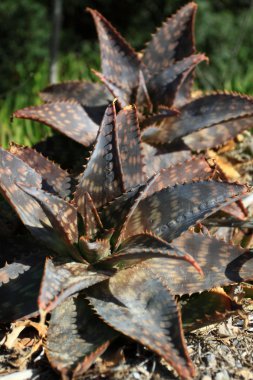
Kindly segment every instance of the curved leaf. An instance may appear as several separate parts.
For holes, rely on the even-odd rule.
[[[253,101],[251,97],[227,93],[216,93],[195,99],[181,107],[179,115],[165,118],[158,128],[151,130],[147,127],[143,132],[142,137],[144,141],[156,144],[168,144],[174,140],[185,136],[205,128],[216,127],[211,130],[210,134],[211,136],[213,131],[219,135],[217,146],[225,142],[228,136],[234,136],[244,129],[248,128],[248,121],[243,120],[250,118],[252,121],[253,107]],[[229,122],[228,127],[222,127],[220,133],[218,126]],[[234,130],[226,131],[230,127],[236,129]],[[202,149],[201,144],[198,149]],[[224,141],[223,138],[223,131],[224,133]]]
[[[193,366],[187,352],[182,330],[180,315],[175,300],[166,287],[157,279],[151,276],[150,273],[138,268],[132,268],[117,272],[110,280],[92,287],[85,291],[89,300],[96,311],[103,319],[107,323],[117,330],[148,347],[169,362],[183,379],[191,378],[194,374]]]
[[[84,194],[88,192],[92,198],[96,207],[100,207],[122,193],[124,191],[122,173],[119,158],[119,151],[116,132],[116,118],[115,107],[114,103],[112,105],[108,106],[97,138],[95,146],[84,172],[80,177],[74,199],[80,213],[84,212],[83,211]]]
[[[48,259],[45,266],[43,278],[41,285],[39,298],[38,300],[39,308],[45,312],[49,312],[71,295],[108,278],[108,276],[104,274],[89,270],[87,270],[87,265],[82,263],[71,262],[55,266],[52,260]]]
[[[231,139],[232,139],[238,134],[242,132],[247,129],[252,128],[253,124],[253,116],[245,116],[245,117],[234,119],[236,120],[225,121],[217,125],[212,126],[208,128],[195,132],[182,138],[186,145],[190,147],[190,149],[198,152],[204,150],[211,148],[216,148],[224,144]]]
[[[24,192],[28,194],[37,201],[50,221],[54,229],[59,235],[67,244],[71,245],[78,242],[77,214],[77,210],[71,204],[64,200],[54,195],[37,188],[28,186],[28,184],[18,183],[18,185]]]
[[[135,106],[126,107],[118,113],[116,118],[117,128],[117,132],[119,151],[120,160],[122,173],[124,183],[124,187],[127,191],[145,182],[146,179],[144,174],[143,167],[141,148],[141,142],[139,126],[137,116],[137,112]]]
[[[166,240],[172,240],[193,225],[219,209],[246,194],[249,190],[243,185],[222,182],[210,181],[197,181],[199,182],[188,183],[165,188],[149,196],[144,196],[139,198],[139,202],[136,202],[128,217],[120,238],[126,238],[146,230],[151,231]],[[152,185],[155,180],[149,186],[152,190]],[[156,179],[159,180],[158,174]]]
[[[156,32],[152,37],[151,41],[148,43],[144,53],[142,60],[150,73],[157,72],[169,66],[174,62],[190,55],[195,52],[195,44],[193,34],[193,27],[195,15],[197,7],[196,3],[190,2],[180,9],[173,16],[168,18]]]
[[[217,288],[212,290],[208,292],[206,291],[200,294],[191,296],[188,300],[181,300],[182,318],[183,323],[184,331],[189,331],[197,329],[205,326],[210,324],[219,322],[241,310],[242,310],[242,306],[238,304],[229,297],[221,288]]]
[[[96,26],[100,44],[102,70],[103,74],[109,81],[126,90],[130,94],[137,90],[139,79],[139,60],[137,54],[116,30],[100,13],[93,9],[87,8],[93,17]]]
[[[80,375],[88,369],[96,359],[99,356],[106,350],[111,340],[117,336],[117,333],[101,321],[91,310],[86,300],[79,296],[78,298],[74,297],[67,299],[52,312],[47,336],[46,349],[46,354],[49,360],[50,364],[66,378],[72,378],[71,374]]]
[[[177,61],[173,64],[154,75],[147,81],[147,87],[149,95],[154,106],[157,107],[160,105],[172,106],[177,92],[179,88],[181,83],[190,72],[201,62],[208,59],[204,54],[195,54],[197,55],[192,55],[181,60]]]
[[[52,246],[55,246],[55,236],[52,232],[52,227],[47,217],[37,202],[29,195],[20,189],[17,185],[17,183],[29,183],[29,185],[40,188],[42,183],[42,178],[37,172],[17,157],[11,153],[6,151],[0,147],[0,191],[14,209],[24,224],[34,236]]]
[[[22,236],[19,238],[5,239],[0,241],[1,247],[0,257],[2,262],[8,262],[0,270],[0,280],[2,283],[0,287],[0,321],[4,323],[10,322],[22,318],[28,318],[29,316],[37,314],[38,310],[37,301],[46,256],[51,254],[51,252],[41,246],[33,239],[29,236]]]
[[[116,251],[110,256],[103,260],[101,260],[93,265],[94,268],[99,269],[124,269],[135,265],[150,258],[161,257],[165,256],[168,260],[176,258],[180,260],[184,260],[195,267],[196,270],[200,273],[202,273],[201,269],[196,261],[189,255],[185,252],[182,251],[172,244],[170,244],[156,236],[150,233],[146,232],[131,237],[124,241]]]
[[[112,101],[111,97],[109,93],[103,85],[84,80],[80,81],[69,81],[51,85],[48,86],[41,91],[40,94],[41,99],[46,102],[53,102],[65,100],[75,100],[79,102],[82,106],[94,107],[107,105],[109,101]]]
[[[79,143],[85,146],[91,145],[95,140],[98,130],[98,125],[94,123],[87,113],[79,103],[75,101],[59,101],[57,102],[44,104],[39,106],[27,107],[14,112],[13,116],[17,118],[30,119],[43,123],[64,134]]]
[[[17,144],[12,143],[10,147],[10,152],[19,158],[33,168],[36,172],[40,174],[44,181],[46,181],[53,189],[57,193],[62,197],[70,196],[70,177],[68,173],[53,162],[49,160],[41,154],[34,149],[27,147],[18,146]]]
[[[203,271],[204,276],[202,277],[191,267],[186,263],[182,261],[180,266],[175,266],[173,277],[166,270],[166,260],[162,258],[145,261],[144,265],[158,275],[167,286],[169,286],[173,293],[181,295],[186,294],[190,294],[210,289],[214,287],[221,286],[243,282],[246,282],[253,279],[253,253],[243,249],[238,246],[234,246],[229,244],[224,241],[211,236],[186,232],[172,242],[173,244],[181,250],[191,255],[198,263]]]

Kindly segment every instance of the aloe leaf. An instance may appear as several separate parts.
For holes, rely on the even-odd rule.
[[[19,187],[37,201],[48,218],[54,229],[59,235],[67,244],[71,245],[78,242],[77,214],[76,208],[66,201],[52,194],[46,192],[38,188],[28,186],[22,183],[18,183]]]
[[[53,310],[49,324],[46,346],[46,354],[53,368],[62,374],[66,379],[81,376],[107,348],[111,340],[115,338],[118,334],[112,329],[101,321],[92,311],[87,302],[82,296],[76,297],[74,296],[66,300],[60,305]]]
[[[178,10],[173,16],[168,18],[156,32],[152,37],[151,41],[147,45],[142,60],[150,73],[157,72],[169,66],[176,61],[188,56],[195,52],[195,44],[193,36],[193,27],[197,4],[191,2]]]
[[[161,169],[156,179],[149,188],[146,196],[149,196],[156,192],[161,190],[166,187],[171,186],[187,183],[194,181],[200,180],[206,180],[210,178],[213,171],[210,167],[205,158],[203,157],[192,156],[189,160],[182,161],[174,165],[169,166],[165,169]]]
[[[123,181],[119,158],[119,153],[116,132],[116,116],[115,107],[114,103],[112,105],[108,106],[97,138],[95,146],[84,172],[80,177],[74,199],[80,213],[83,211],[84,193],[88,192],[92,198],[97,208],[108,202],[123,192]]]
[[[144,265],[161,277],[164,283],[169,286],[173,293],[181,295],[205,291],[218,286],[223,286],[252,280],[253,253],[238,246],[234,246],[227,243],[223,240],[219,240],[213,236],[186,232],[172,242],[173,244],[181,250],[186,252],[192,256],[198,263],[203,271],[204,276],[202,277],[191,267],[186,263],[182,261],[181,265],[174,268],[174,275],[170,276],[166,271],[166,262],[163,258],[150,260],[150,262],[145,261]]]
[[[103,260],[101,260],[93,265],[94,268],[99,269],[124,269],[135,265],[149,259],[157,257],[166,257],[169,261],[171,258],[175,259],[188,261],[189,264],[193,265],[196,270],[202,275],[202,271],[197,262],[188,254],[182,251],[172,244],[171,244],[150,233],[146,232],[131,237],[124,241],[122,243],[118,249],[110,256]]]
[[[137,88],[132,89],[128,89],[122,88],[119,84],[117,85],[108,79],[106,76],[99,72],[93,69],[92,71],[98,78],[106,87],[110,92],[115,99],[116,97],[118,101],[121,106],[121,107],[125,107],[132,103],[135,103],[136,101]]]
[[[161,149],[161,147],[154,147],[146,143],[142,142],[142,147],[143,159],[145,167],[145,171],[148,177],[150,177],[159,171],[168,167],[174,165],[183,161],[191,159],[192,155],[190,150],[181,150],[168,153],[165,149]]]
[[[109,92],[100,84],[83,80],[81,81],[69,81],[56,84],[49,85],[40,92],[40,96],[43,101],[48,102],[53,102],[65,100],[75,100],[79,102],[83,107],[91,107],[106,106],[112,99]]]
[[[193,377],[194,371],[191,361],[187,353],[185,341],[184,341],[180,315],[174,298],[166,287],[157,279],[151,276],[150,273],[138,268],[131,268],[117,272],[111,279],[90,288],[85,291],[92,306],[101,317],[107,323],[118,331],[124,334],[146,346],[164,358],[167,362],[171,364],[181,377],[184,379]]]
[[[222,182],[210,181],[200,181],[183,184],[165,188],[149,196],[141,196],[129,213],[121,234],[121,240],[143,231],[152,231],[157,235],[164,239],[169,241],[177,237],[191,226],[224,206],[245,195],[249,192],[248,188],[242,185]],[[159,178],[158,174],[155,180],[149,184],[149,189]],[[148,187],[145,192],[148,193]]]
[[[83,211],[81,211],[82,219],[83,217],[84,232],[84,236],[89,239],[94,239],[99,232],[102,232],[103,228],[103,226],[96,208],[92,199],[87,191],[84,195],[83,206]]]
[[[64,134],[79,143],[85,146],[91,145],[94,141],[96,137],[98,129],[98,125],[89,117],[87,113],[79,103],[75,101],[57,101],[59,102],[49,103],[37,106],[27,107],[14,112],[13,116],[17,118],[30,119],[43,123]]]
[[[108,278],[107,275],[90,270],[87,270],[87,265],[82,263],[72,262],[56,265],[55,266],[52,260],[48,259],[45,266],[43,278],[41,285],[39,298],[38,299],[39,308],[45,312],[49,312],[71,295]]]
[[[199,152],[211,148],[217,148],[223,145],[228,141],[234,138],[236,135],[253,126],[253,116],[249,115],[240,117],[234,120],[222,121],[218,124],[202,130],[195,132],[182,138],[184,142],[191,150]]]
[[[225,319],[234,314],[240,310],[242,310],[242,306],[234,301],[224,292],[222,288],[218,288],[210,291],[206,291],[202,293],[197,295],[193,295],[186,300],[182,299],[180,302],[182,313],[182,319],[183,323],[184,331],[191,331],[208,325],[214,323],[220,322]]]
[[[62,197],[66,197],[70,195],[70,177],[67,171],[63,170],[56,164],[45,157],[34,149],[27,147],[23,147],[16,144],[12,143],[10,148],[10,152],[19,158],[26,163],[38,173],[39,173],[45,182],[57,193]]]
[[[144,141],[156,144],[167,144],[176,139],[184,137],[194,132],[211,127],[210,136],[219,134],[219,142],[215,145],[220,145],[226,141],[229,134],[229,139],[249,127],[248,118],[252,121],[253,105],[252,98],[231,93],[213,93],[215,94],[206,95],[191,101],[180,108],[180,114],[177,116],[168,117],[155,129],[146,128],[143,132],[142,137]],[[220,131],[218,126],[228,123],[228,128],[222,126]],[[198,150],[203,148],[200,145]],[[233,131],[232,127],[236,128]],[[224,140],[223,138],[224,131]]]
[[[123,109],[118,113],[116,118],[117,128],[117,132],[119,151],[120,160],[122,173],[124,184],[124,189],[129,190],[136,186],[145,182],[146,178],[144,174],[141,149],[141,144],[140,131],[137,116],[137,112],[135,106],[128,106]]]
[[[100,13],[93,9],[87,8],[93,17],[97,30],[100,46],[101,57],[102,73],[109,81],[131,93],[137,89],[139,80],[139,69],[140,63],[137,54],[116,30]]]
[[[2,262],[0,272],[0,297],[1,301],[0,314],[0,321],[4,323],[10,322],[22,318],[27,318],[38,313],[37,299],[39,294],[40,283],[42,278],[44,264],[45,262],[46,256],[52,254],[50,251],[40,246],[32,237],[22,236],[18,240],[18,238],[1,239],[1,247],[0,258]]]
[[[122,194],[114,199],[103,207],[99,209],[99,214],[101,218],[104,227],[108,229],[118,227],[122,225],[125,221],[126,216],[129,212],[129,210],[133,205],[140,193],[145,187],[145,185],[139,185],[131,190]]]
[[[42,184],[42,177],[33,169],[20,159],[11,153],[4,150],[5,149],[0,148],[0,191],[16,212],[24,224],[34,236],[50,245],[55,245],[55,237],[52,231],[52,227],[49,220],[37,202],[33,198],[23,191],[17,186],[17,183],[29,183],[29,185],[40,188]]]
[[[151,100],[154,106],[157,107],[160,105],[172,106],[178,90],[181,83],[190,72],[201,62],[208,59],[204,54],[195,54],[176,62],[160,71],[147,80],[147,89]]]

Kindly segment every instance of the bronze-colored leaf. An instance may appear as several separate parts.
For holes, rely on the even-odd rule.
[[[124,269],[135,265],[151,258],[160,257],[165,257],[169,260],[172,258],[176,258],[180,260],[184,260],[195,267],[196,270],[202,275],[202,271],[197,262],[190,255],[185,252],[180,251],[177,247],[150,233],[145,232],[131,237],[122,242],[119,248],[110,256],[105,259],[98,262],[93,265],[95,269]]]
[[[249,127],[248,117],[251,123],[253,111],[253,101],[251,97],[227,93],[216,93],[204,96],[193,100],[181,107],[179,115],[166,118],[161,123],[157,129],[150,130],[151,127],[144,130],[142,136],[143,140],[155,144],[167,144],[177,139],[206,128],[213,128],[210,132],[211,136],[216,134],[216,130],[219,135],[219,142],[215,145],[220,145],[243,130]],[[228,129],[224,125],[221,130],[216,127],[228,123]],[[199,150],[203,148],[199,143],[194,147]],[[209,139],[208,132],[205,135],[205,141]],[[213,140],[212,145],[216,140]]]
[[[70,262],[64,264],[54,265],[52,260],[48,259],[45,266],[43,278],[41,285],[39,298],[38,300],[39,308],[45,312],[49,312],[71,295],[108,278],[107,275],[90,270],[87,270],[87,265],[82,263]]]
[[[53,310],[50,321],[49,326],[46,345],[46,354],[52,367],[61,373],[65,379],[70,379],[72,373],[80,375],[88,369],[99,355],[103,353],[109,345],[110,341],[116,337],[117,333],[112,329],[101,321],[91,310],[86,300],[79,296],[69,298]]]
[[[107,109],[100,129],[97,138],[95,146],[84,172],[80,177],[74,199],[80,213],[83,211],[84,193],[88,192],[92,198],[96,207],[100,207],[118,196],[124,191],[122,173],[120,165],[116,129],[116,115],[115,106],[113,102]]]
[[[68,173],[53,162],[49,160],[41,154],[34,149],[27,147],[23,147],[16,144],[12,143],[10,147],[10,152],[25,162],[37,172],[40,174],[44,181],[46,181],[48,185],[52,187],[54,191],[62,197],[70,196],[70,177]]]
[[[145,184],[141,186],[138,186],[133,189],[129,191],[124,193],[120,196],[108,203],[102,208],[99,211],[100,216],[104,227],[108,229],[117,227],[121,226],[124,222],[126,217],[129,212],[129,210],[132,206],[138,197],[140,193],[145,188]]]
[[[125,224],[124,229],[121,235],[121,239],[131,236],[146,230],[151,231],[166,240],[170,240],[174,239],[191,226],[224,206],[245,195],[249,190],[246,186],[222,182],[210,181],[198,181],[196,182],[183,184],[165,188],[149,196],[140,197],[138,203],[136,202]],[[155,180],[149,185],[150,189],[155,182]],[[156,179],[159,181],[159,174]],[[146,189],[146,194],[148,193],[148,189]]]
[[[14,262],[10,264],[7,263],[3,266],[5,267],[0,268],[0,287],[4,284],[8,283],[10,281],[19,277],[19,275],[21,275],[26,271],[30,269],[31,268],[27,265],[21,263],[15,262]]]
[[[65,100],[75,100],[79,102],[83,107],[95,107],[107,105],[109,101],[113,100],[110,94],[105,87],[98,83],[95,83],[84,80],[80,81],[69,81],[51,85],[48,86],[40,92],[40,96],[44,102],[55,102]]]
[[[89,239],[93,240],[96,236],[97,234],[103,230],[103,226],[96,208],[92,199],[87,191],[84,195],[83,204],[84,209],[81,213],[83,219],[84,229],[84,236]]]
[[[203,271],[204,275],[202,278],[193,267],[182,261],[180,266],[175,266],[173,276],[168,272],[166,267],[167,261],[163,258],[146,261],[143,265],[147,266],[153,272],[160,276],[166,285],[171,289],[173,293],[181,295],[201,292],[219,286],[223,286],[252,280],[253,276],[253,253],[236,246],[231,245],[222,240],[206,235],[186,232],[172,242],[181,250],[186,252],[192,256],[198,263]]]
[[[187,75],[181,82],[175,97],[173,105],[178,108],[182,107],[185,104],[191,99],[192,92],[195,76],[195,69],[192,70],[192,71],[187,74]]]
[[[38,310],[37,301],[46,256],[52,254],[50,251],[40,246],[30,235],[17,238],[1,239],[0,243],[1,247],[0,257],[2,262],[8,262],[0,270],[0,297],[1,301],[0,316],[0,321],[3,323],[11,322],[21,318],[28,318],[29,316],[37,314]]]
[[[181,305],[183,326],[185,331],[190,331],[199,328],[203,327],[210,324],[219,322],[241,310],[242,306],[238,304],[234,301],[226,294],[222,288],[218,288],[210,291],[206,291],[202,293],[197,295],[193,295],[186,300],[182,299],[180,303]]]
[[[194,156],[188,160],[182,161],[165,169],[161,169],[157,178],[152,184],[149,188],[147,195],[148,196],[169,186],[172,186],[187,183],[198,180],[206,180],[210,178],[213,171],[210,167],[205,158],[201,157]]]
[[[100,44],[101,57],[102,73],[109,81],[130,93],[131,98],[131,93],[137,90],[139,79],[139,67],[140,63],[137,54],[116,30],[100,13],[95,10],[89,8],[87,9],[92,15],[96,26]],[[130,101],[134,102],[134,98]]]
[[[94,141],[96,137],[98,129],[98,125],[94,123],[80,104],[75,101],[57,101],[59,102],[49,103],[37,106],[21,109],[14,112],[13,116],[17,118],[29,119],[37,121],[45,124],[64,134],[79,143],[85,146],[91,145]]]
[[[110,92],[115,99],[116,97],[121,107],[125,107],[132,103],[135,103],[136,93],[137,89],[130,90],[129,88],[128,90],[123,88],[119,85],[116,85],[116,84],[112,82],[101,73],[93,69],[92,71],[100,80],[106,87]]]
[[[194,376],[194,369],[187,352],[182,330],[180,315],[174,298],[166,287],[157,279],[151,276],[149,272],[138,268],[130,268],[118,272],[106,282],[96,285],[90,288],[85,291],[89,300],[96,311],[103,319],[107,323],[119,331],[146,346],[163,357],[166,361],[170,363],[183,379],[188,379]]]
[[[156,74],[151,77],[147,82],[147,87],[149,95],[154,106],[157,107],[160,105],[172,106],[177,92],[179,88],[181,83],[193,69],[195,67],[201,62],[208,59],[204,54],[195,54],[197,55],[192,55],[174,63],[160,71]]]
[[[27,183],[32,186],[40,188],[42,183],[42,179],[40,175],[23,161],[11,153],[4,150],[5,149],[0,148],[0,191],[16,212],[24,224],[30,231],[33,235],[41,240],[46,242],[51,245],[55,246],[55,238],[50,229],[52,227],[49,220],[37,202],[29,195],[20,189],[17,185],[17,183]]]
[[[238,134],[247,129],[251,128],[253,125],[253,116],[247,115],[244,117],[238,118],[234,120],[224,121],[218,124],[202,130],[192,133],[188,135],[183,138],[184,143],[191,148],[191,150],[197,151],[197,152],[205,150],[209,148],[216,148],[224,144],[231,139],[232,139]]]
[[[37,201],[50,221],[54,229],[61,237],[64,240],[70,245],[78,242],[77,214],[76,208],[66,201],[52,194],[46,192],[40,189],[33,187],[27,186],[23,183],[18,183],[19,187]]]
[[[166,117],[174,116],[179,114],[179,112],[178,110],[174,108],[170,108],[167,106],[159,106],[158,110],[156,113],[152,113],[147,116],[142,120],[141,125],[142,128],[145,128],[149,126],[153,126],[155,124],[159,124],[159,122],[163,120]],[[152,130],[150,127],[150,132],[152,135]],[[155,129],[156,131],[156,127],[154,127]]]
[[[193,35],[193,26],[197,5],[191,1],[171,17],[167,19],[152,37],[151,41],[148,43],[143,56],[143,62],[150,73],[158,72],[174,63],[175,61],[180,60],[194,53],[195,51],[195,47]]]
[[[145,182],[146,178],[144,174],[143,167],[141,147],[141,142],[140,133],[136,109],[134,105],[126,107],[118,113],[116,118],[117,128],[117,132],[119,151],[120,160],[122,173],[124,183],[124,187],[127,191]]]
[[[161,149],[161,147],[154,147],[150,145],[143,142],[142,147],[143,158],[145,166],[145,171],[148,177],[150,177],[159,171],[168,167],[189,159],[191,159],[192,155],[190,150],[182,150],[176,151],[169,153],[165,149]]]

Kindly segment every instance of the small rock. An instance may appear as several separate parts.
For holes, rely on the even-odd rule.
[[[219,372],[215,375],[215,380],[229,380],[230,378],[227,371],[225,369]]]
[[[212,368],[216,367],[217,364],[215,356],[213,353],[209,353],[211,354],[207,354],[205,358],[205,363],[206,361],[207,366]]]
[[[212,380],[212,379],[209,375],[205,375],[200,379],[203,380]]]

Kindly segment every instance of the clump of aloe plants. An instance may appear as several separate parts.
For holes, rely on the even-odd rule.
[[[241,132],[252,127],[253,106],[252,97],[233,93],[216,92],[195,98],[192,90],[195,68],[201,62],[207,59],[203,53],[196,53],[194,33],[194,24],[197,5],[191,1],[161,25],[152,36],[142,52],[136,52],[107,20],[96,10],[88,9],[95,21],[99,39],[101,55],[101,73],[95,72],[107,87],[84,81],[68,82],[49,86],[40,94],[46,104],[16,111],[13,116],[31,119],[45,123],[87,147],[94,142],[102,114],[112,96],[117,98],[122,107],[132,103],[137,105],[141,128],[143,151],[149,174],[173,163],[190,157],[192,152],[198,152],[221,146]]]
[[[41,323],[45,323],[46,314],[51,313],[47,334],[44,340],[45,352],[52,367],[61,374],[64,379],[81,376],[120,333],[147,347],[165,359],[183,379],[194,378],[195,370],[188,353],[183,333],[179,297],[206,291],[216,287],[252,280],[253,253],[239,247],[231,245],[204,232],[189,230],[209,215],[248,194],[250,190],[246,185],[222,181],[203,157],[194,158],[161,170],[147,178],[142,156],[141,137],[135,106],[127,106],[117,112],[115,101],[106,108],[92,152],[85,168],[79,177],[75,192],[71,191],[71,179],[67,173],[33,149],[12,145],[9,151],[0,148],[0,191],[13,207],[29,231],[38,241],[38,245],[24,246],[23,254],[8,256],[8,248],[4,253],[7,264],[1,268],[0,276],[2,285],[0,289],[2,303],[0,318],[4,322],[41,314]],[[218,301],[207,306],[209,313],[217,316],[224,296],[218,294]],[[67,102],[65,110],[61,115],[63,121],[68,113],[75,121],[79,116]],[[201,317],[204,323],[211,319],[204,306]],[[224,317],[228,310],[223,308],[218,317]],[[185,308],[182,315],[189,315],[189,309]],[[74,103],[77,110],[83,110],[79,104]],[[188,326],[193,325],[196,318],[189,321]]]

